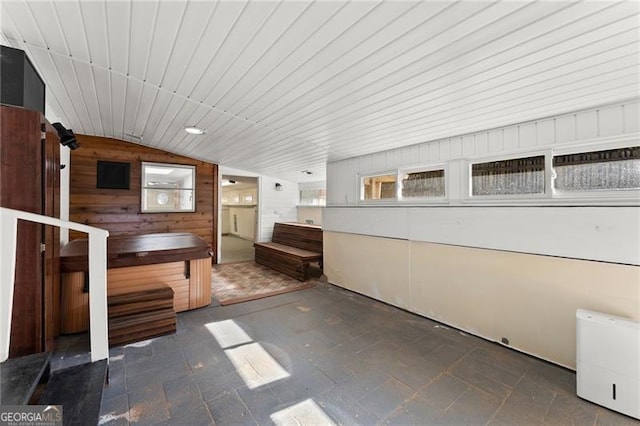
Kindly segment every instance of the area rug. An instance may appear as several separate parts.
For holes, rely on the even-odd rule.
[[[212,269],[212,296],[222,305],[227,305],[309,288],[313,286],[313,281],[302,282],[261,265],[248,261],[214,265]]]

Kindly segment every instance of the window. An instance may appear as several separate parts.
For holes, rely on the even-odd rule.
[[[363,177],[361,181],[362,190],[361,195],[362,200],[396,200],[396,184],[397,174],[387,174],[385,175],[379,175]]]
[[[402,188],[401,193],[403,199],[412,199],[434,197],[445,197],[445,172],[443,168],[437,170],[433,170],[406,172],[401,172],[401,182]]]
[[[506,195],[529,194],[545,194],[545,155],[538,156],[473,164],[471,165],[472,184],[472,196],[478,196]]]
[[[188,166],[184,165],[152,163],[142,162],[142,194],[141,198],[142,204],[142,212],[148,213],[157,212],[191,212],[195,211],[195,166]]]
[[[554,186],[557,192],[620,190],[640,189],[640,146],[583,153],[553,156],[553,164],[555,175]]]
[[[322,206],[326,205],[326,189],[304,189],[300,191],[300,196],[299,205],[306,206]]]

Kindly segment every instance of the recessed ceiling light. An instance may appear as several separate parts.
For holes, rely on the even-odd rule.
[[[186,132],[192,134],[197,135],[201,135],[205,133],[205,130],[194,126],[188,126],[184,128]]]

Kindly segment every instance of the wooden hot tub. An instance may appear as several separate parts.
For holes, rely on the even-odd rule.
[[[204,240],[195,235],[187,233],[160,233],[143,235],[110,237],[107,240],[107,295],[129,289],[140,289],[160,283],[168,284],[174,291],[174,308],[176,312],[184,311],[209,305],[211,301],[211,249]],[[89,323],[87,282],[88,272],[88,239],[78,239],[72,241],[63,247],[60,254],[62,278],[62,314],[61,333],[75,333],[88,330]]]

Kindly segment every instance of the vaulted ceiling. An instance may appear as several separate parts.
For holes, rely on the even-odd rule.
[[[635,97],[639,91],[639,2],[533,2],[517,1],[493,2],[255,1],[106,1],[1,1],[0,18],[3,43],[25,50],[46,83],[48,114],[79,133],[119,138],[239,169],[295,181],[323,180],[326,162],[534,119]],[[207,130],[204,136],[191,136],[183,130],[191,124]]]

